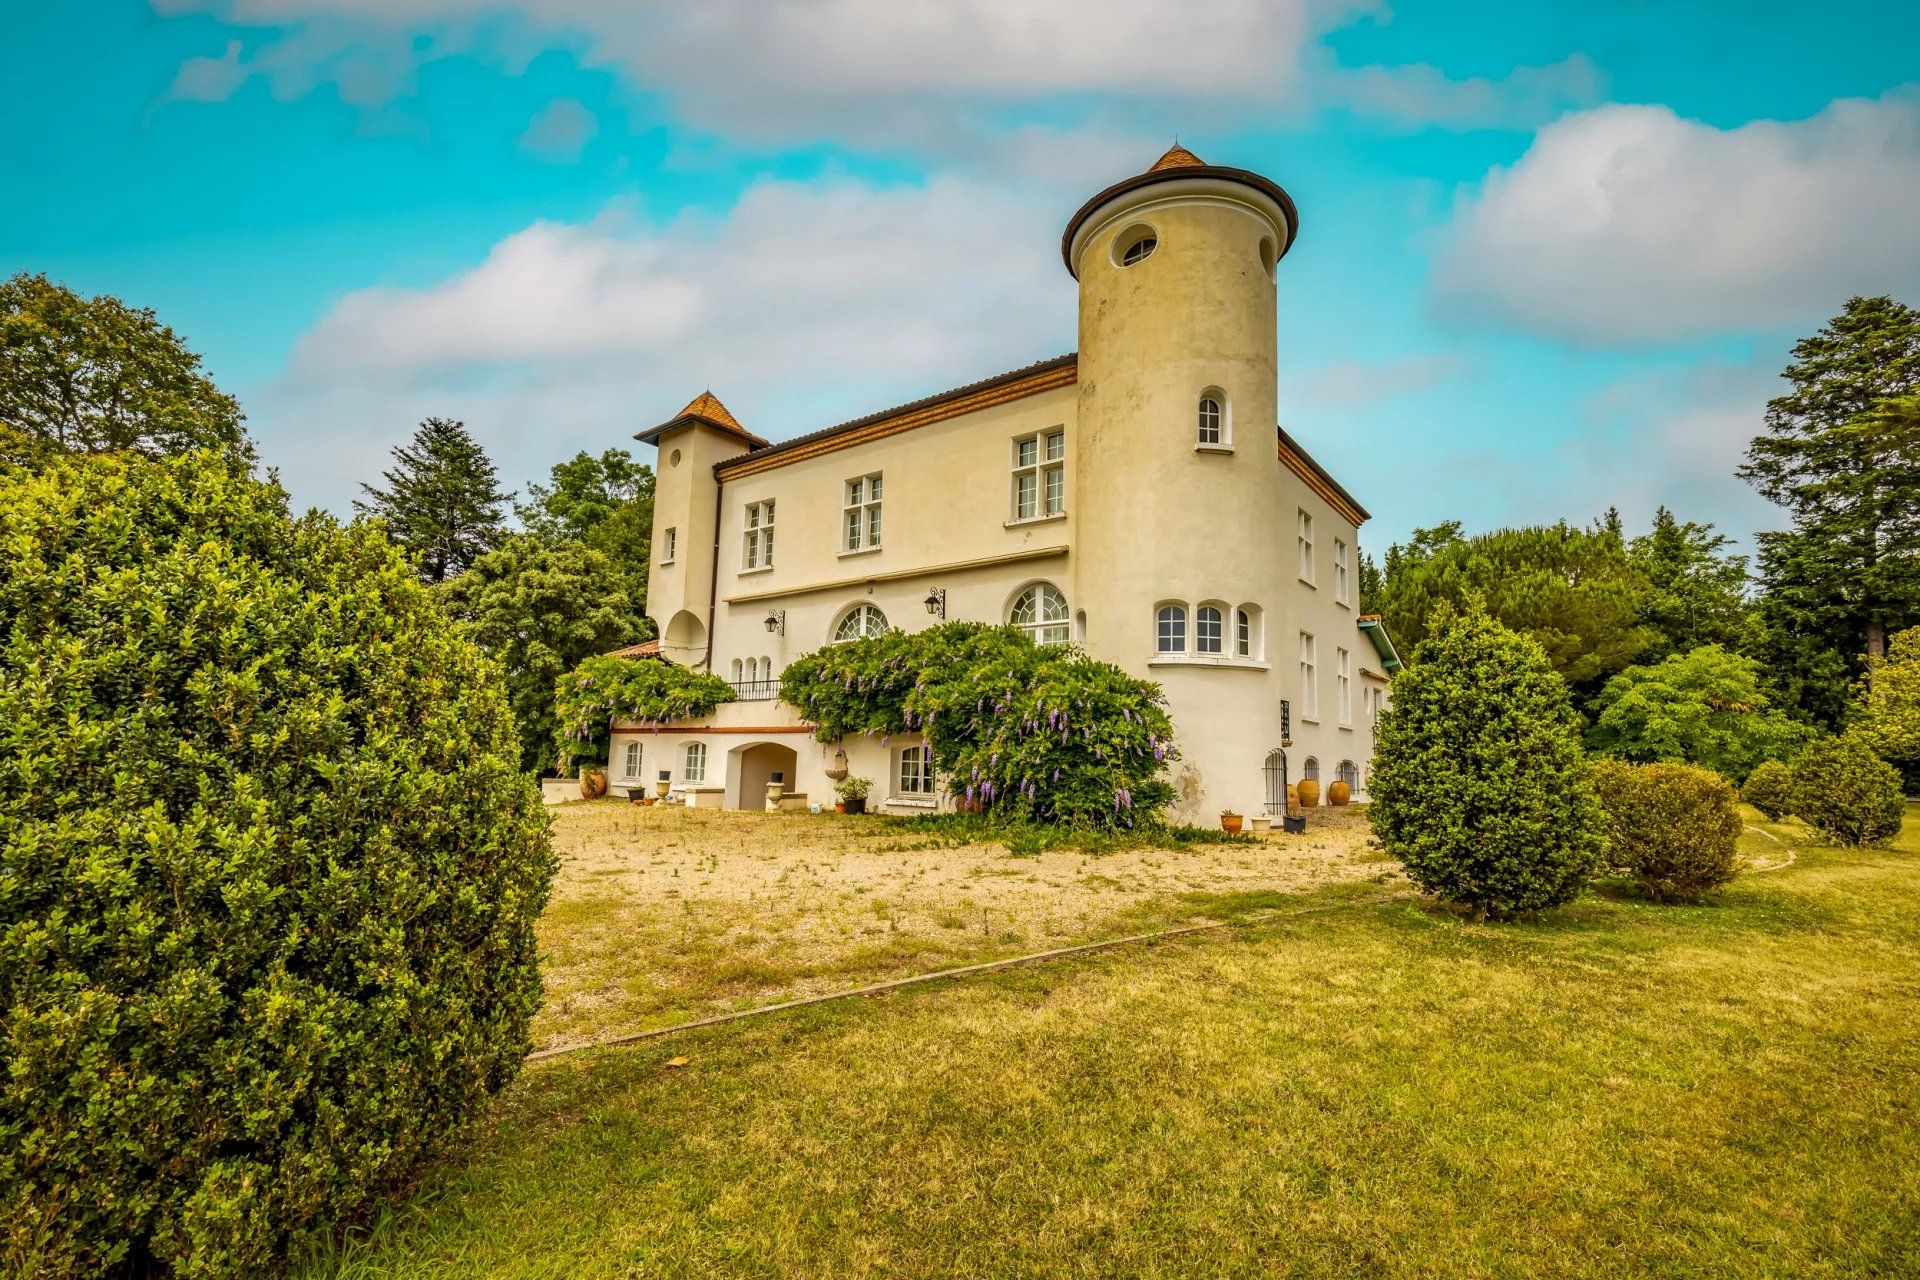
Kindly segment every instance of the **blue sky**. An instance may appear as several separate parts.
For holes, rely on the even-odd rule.
[[[709,385],[750,426],[776,439],[1073,348],[1073,292],[1056,254],[1059,227],[1087,194],[1152,162],[1174,135],[1209,161],[1259,169],[1287,186],[1302,210],[1302,236],[1280,271],[1283,422],[1373,510],[1372,548],[1450,516],[1473,528],[1621,510],[1637,525],[1662,501],[1744,539],[1775,516],[1731,474],[1791,345],[1860,291],[1920,299],[1920,5],[1861,2],[1368,3],[1364,0],[949,0],[707,0],[699,5],[612,0],[97,0],[0,12],[0,271],[29,269],[154,308],[204,355],[298,501],[342,509],[422,415],[463,416],[517,487],[576,450],[622,444]]]

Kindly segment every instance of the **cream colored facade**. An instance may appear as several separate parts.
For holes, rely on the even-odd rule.
[[[776,446],[749,434],[709,395],[640,438],[659,446],[650,613],[660,628],[663,656],[735,680],[742,697],[704,720],[650,731],[616,726],[609,769],[615,786],[651,786],[662,773],[686,803],[761,808],[772,771],[808,803],[832,804],[831,765],[842,750],[850,773],[874,779],[870,808],[902,813],[948,804],[901,755],[917,741],[820,743],[772,692],[787,663],[866,624],[917,630],[943,618],[1012,622],[1019,604],[1040,604],[1041,640],[1066,639],[1166,689],[1179,741],[1177,818],[1210,822],[1217,811],[1275,812],[1283,754],[1288,778],[1346,776],[1364,796],[1375,713],[1397,660],[1377,623],[1357,614],[1359,527],[1367,514],[1277,427],[1276,269],[1296,229],[1292,203],[1276,185],[1247,171],[1212,168],[1176,148],[1152,170],[1096,195],[1069,225],[1062,254],[1080,289],[1079,352]]]

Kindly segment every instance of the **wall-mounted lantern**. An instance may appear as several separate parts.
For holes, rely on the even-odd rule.
[[[780,609],[769,610],[764,622],[765,630],[770,634],[784,635],[785,625],[785,611]]]
[[[929,593],[924,602],[926,609],[929,614],[944,620],[946,616],[946,588],[934,587]]]

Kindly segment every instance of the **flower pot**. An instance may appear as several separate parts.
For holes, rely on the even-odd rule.
[[[1298,801],[1301,807],[1309,809],[1318,805],[1320,797],[1320,786],[1316,780],[1304,779],[1297,784]]]
[[[1329,804],[1335,806],[1346,806],[1350,799],[1350,787],[1345,781],[1336,780],[1328,786],[1326,799]]]
[[[1271,827],[1271,818],[1267,815],[1255,815],[1250,820],[1250,830],[1252,834],[1258,835],[1267,833]]]
[[[1241,832],[1243,824],[1243,815],[1235,813],[1221,814],[1221,826],[1224,832],[1231,834],[1237,834]]]
[[[1288,834],[1302,834],[1305,829],[1305,816],[1289,814],[1283,818],[1283,831]]]
[[[581,794],[584,799],[598,799],[607,793],[607,773],[605,767],[590,766],[580,769],[579,780]]]
[[[858,815],[866,813],[866,797],[849,797],[845,802],[845,813]]]
[[[848,802],[844,801],[836,801],[834,808],[835,814],[844,814],[848,812]]]

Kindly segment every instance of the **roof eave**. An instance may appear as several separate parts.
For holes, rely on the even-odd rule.
[[[1368,637],[1380,658],[1383,667],[1390,676],[1404,666],[1380,615],[1362,615],[1356,619],[1357,625]]]

